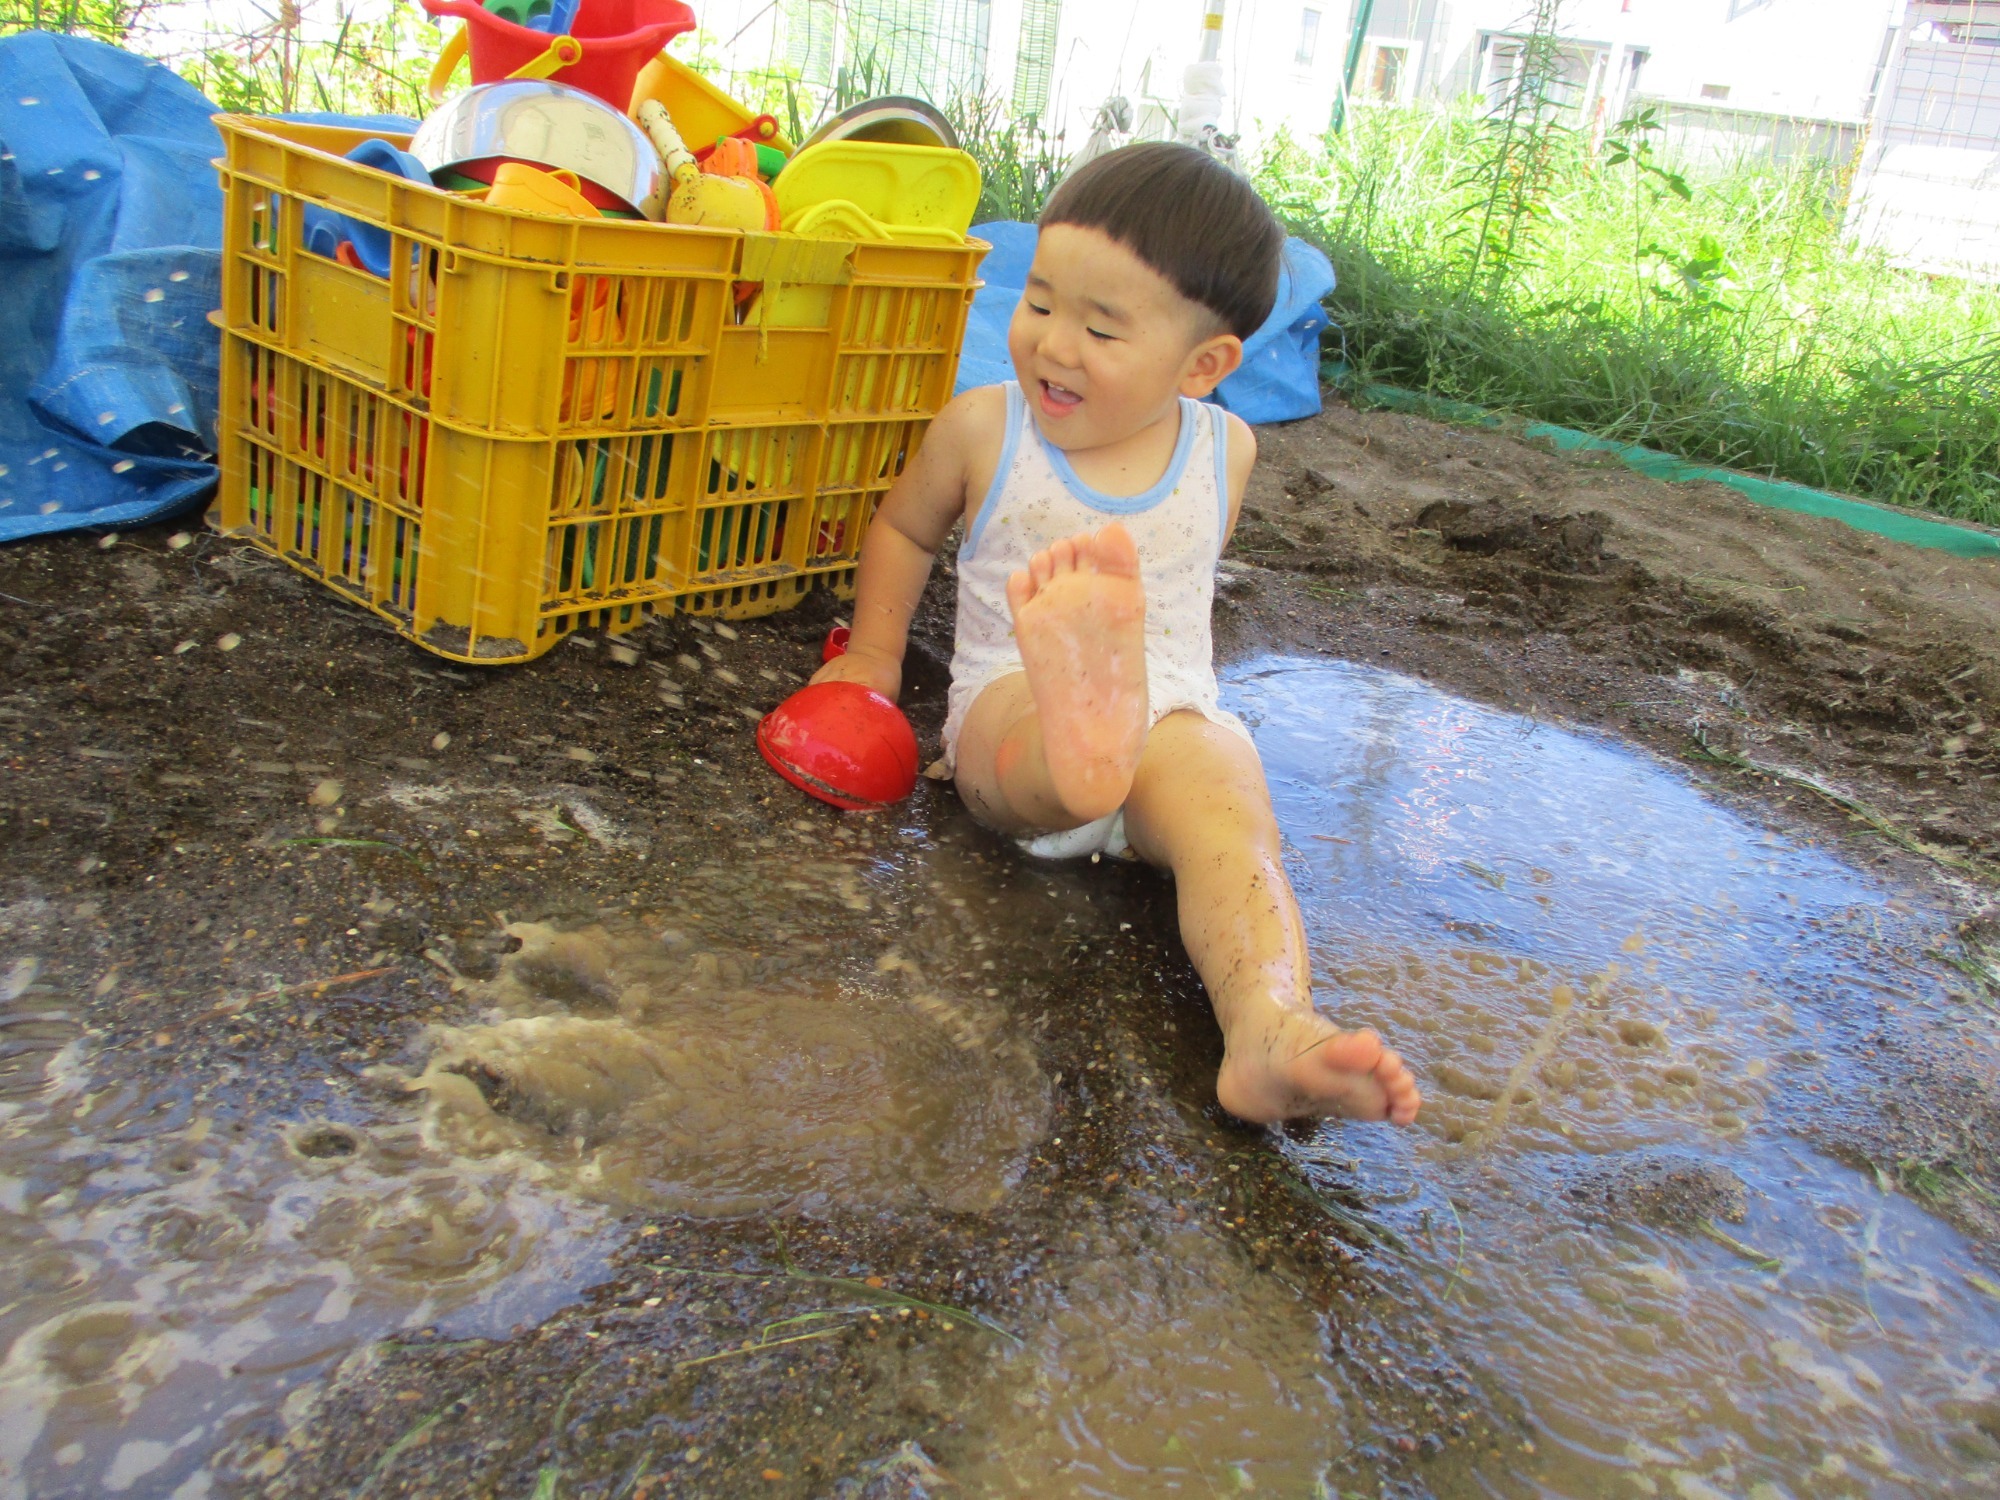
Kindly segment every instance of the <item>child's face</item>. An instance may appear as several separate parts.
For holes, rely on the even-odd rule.
[[[1213,318],[1124,246],[1096,229],[1056,224],[1042,231],[1023,297],[1010,323],[1009,349],[1017,376],[1042,434],[1059,449],[1080,450],[1116,443],[1169,416],[1181,395],[1204,398],[1241,363],[1242,345],[1234,335],[1215,332]]]

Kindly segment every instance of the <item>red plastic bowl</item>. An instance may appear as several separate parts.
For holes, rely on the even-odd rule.
[[[787,699],[764,718],[757,729],[758,750],[779,775],[816,798],[846,810],[875,810],[894,804],[912,793],[918,773],[918,744],[908,720],[892,701],[858,682],[829,682],[807,686]]]
[[[552,81],[587,90],[624,111],[629,107],[637,75],[674,37],[696,28],[695,13],[681,0],[582,0],[569,32],[582,46],[582,59],[549,75]],[[467,23],[473,80],[477,83],[498,82],[545,53],[553,37],[506,21],[485,10],[476,0],[421,0],[431,17],[456,16]]]

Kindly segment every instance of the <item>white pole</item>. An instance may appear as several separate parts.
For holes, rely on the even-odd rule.
[[[1223,155],[1233,155],[1233,143],[1218,151],[1218,140],[1226,99],[1226,72],[1220,59],[1223,21],[1224,0],[1206,0],[1198,60],[1186,69],[1176,123],[1178,140]]]

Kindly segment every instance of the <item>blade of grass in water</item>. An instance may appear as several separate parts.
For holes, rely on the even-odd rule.
[[[727,1272],[653,1263],[650,1268],[661,1273],[713,1279],[760,1282],[796,1281],[810,1284],[840,1287],[868,1299],[876,1306],[908,1307],[942,1317],[958,1319],[981,1328],[1018,1346],[1024,1343],[1018,1335],[983,1315],[971,1310],[914,1297],[852,1278],[811,1274],[786,1269],[772,1274]]]

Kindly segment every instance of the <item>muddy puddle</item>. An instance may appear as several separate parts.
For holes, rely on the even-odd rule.
[[[689,860],[671,910],[632,903],[499,913],[450,1023],[412,1032],[402,1058],[332,1087],[327,1112],[280,1118],[244,1106],[238,1077],[182,1078],[113,1054],[27,955],[0,955],[0,1494],[179,1496],[273,1492],[497,1493],[612,1494],[635,1475],[671,1494],[835,1493],[835,1479],[901,1474],[899,1493],[1060,1495],[1835,1496],[1985,1493],[2000,1483],[2000,1308],[1964,1241],[1905,1195],[1804,1145],[1797,1121],[1876,1079],[1865,1041],[1884,1011],[1953,1005],[1930,950],[1945,920],[1811,847],[1771,837],[1650,759],[1359,667],[1266,658],[1238,669],[1228,690],[1265,754],[1329,1009],[1379,1028],[1418,1063],[1428,1100],[1417,1129],[1242,1133],[1209,1113],[1215,1041],[1169,949],[1159,884],[1103,868],[1034,866],[973,828],[949,796],[929,792],[893,819],[794,819],[714,801],[748,830],[728,859]],[[724,1268],[651,1271],[587,1337],[659,1329],[658,1417],[631,1416],[550,1458],[527,1437],[518,1469],[449,1468],[453,1413],[508,1385],[522,1334],[633,1270],[618,1258],[647,1223],[672,1225],[681,1249],[733,1234]],[[378,1446],[315,1471],[285,1436],[339,1423],[340,1401],[397,1402],[368,1384],[384,1340],[410,1330],[505,1342],[458,1399],[414,1389],[409,1422],[439,1423],[422,1483]],[[877,1413],[900,1441],[815,1483],[758,1458],[733,1479],[700,1469],[675,1415],[730,1373],[802,1394],[796,1452],[839,1452],[835,1428]],[[788,1279],[741,1247],[776,1224],[804,1251],[865,1220],[891,1283],[951,1263],[931,1297],[976,1307],[986,1323],[880,1303],[875,1282]],[[1310,1264],[1323,1248],[1276,1243],[1251,1184],[1290,1176],[1338,1213],[1359,1264],[1331,1282]],[[1393,1410],[1381,1382],[1447,1356],[1471,1375]],[[1489,1435],[1438,1451],[1475,1407]],[[756,1351],[777,1326],[826,1341]],[[564,1384],[589,1422],[589,1368]]]
[[[1288,1150],[1322,1182],[1357,1186],[1423,1273],[1429,1307],[1492,1390],[1522,1406],[1533,1436],[1480,1466],[1479,1482],[1496,1494],[1698,1497],[1981,1493],[2000,1482],[2000,1306],[1964,1241],[1886,1184],[1815,1154],[1787,1125],[1870,1080],[1865,1036],[1884,1011],[1955,1005],[1927,955],[1947,923],[1814,849],[1783,841],[1719,808],[1676,774],[1618,747],[1463,703],[1409,679],[1342,665],[1264,661],[1238,675],[1233,703],[1256,727],[1321,971],[1321,1003],[1380,1028],[1422,1066],[1425,1116],[1410,1134],[1325,1130]]]
[[[925,1204],[968,1213],[994,1207],[1014,1182],[1050,1115],[1050,1090],[1028,1045],[1003,1027],[998,1006],[937,995],[914,963],[891,950],[878,962],[881,984],[832,983],[812,966],[777,958],[753,965],[732,954],[699,951],[657,914],[565,931],[540,923],[510,923],[506,933],[521,945],[471,997],[492,1012],[478,1025],[438,1029],[428,1067],[412,1085],[429,1096],[426,1136],[444,1152],[533,1162],[542,1181],[634,1207],[701,1217]]]
[[[590,1212],[564,1195],[542,1193],[513,1175],[443,1158],[426,1144],[414,1117],[365,1130],[327,1121],[276,1123],[215,1104],[228,1080],[193,1088],[164,1069],[141,1081],[110,1079],[65,1000],[18,964],[0,1024],[0,1287],[0,1495],[208,1494],[204,1459],[299,1392],[302,1379],[370,1340],[423,1323],[494,1334],[543,1317],[605,1271]]]

